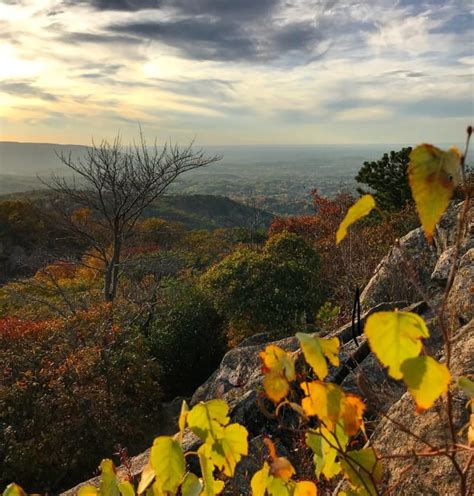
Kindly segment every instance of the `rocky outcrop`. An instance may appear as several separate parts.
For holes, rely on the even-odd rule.
[[[436,319],[431,308],[440,302],[452,267],[459,206],[452,206],[439,224],[433,246],[428,245],[421,230],[417,229],[405,235],[383,260],[362,294],[363,307],[367,310],[362,317],[363,323],[371,312],[396,308],[417,312],[426,320],[432,335],[425,345],[427,352],[439,359],[443,359],[443,338]],[[289,457],[299,469],[299,476],[312,477],[307,471],[310,455],[295,437],[298,425],[293,429],[284,428],[275,420],[269,418],[269,409],[261,392],[262,375],[259,352],[269,344],[267,336],[253,336],[226,354],[217,370],[193,395],[191,404],[214,398],[224,398],[230,406],[232,420],[243,423],[250,433],[250,456],[238,466],[236,486],[240,495],[250,494],[249,483],[252,475],[259,466],[265,452],[262,442],[263,436],[270,436],[276,441],[280,455]],[[401,384],[389,378],[383,368],[371,353],[364,336],[354,336],[351,323],[327,335],[339,337],[341,344],[341,366],[331,369],[329,380],[341,384],[344,389],[361,395],[367,403],[367,415],[375,426],[370,441],[382,454],[400,454],[421,449],[418,441],[394,427],[393,423],[378,415],[382,410],[402,425],[407,426],[419,436],[439,443],[446,434],[445,424],[441,420],[444,413],[437,407],[417,416],[411,398]],[[471,220],[459,243],[458,269],[446,307],[452,329],[453,345],[451,369],[454,376],[474,374],[474,298],[474,242],[471,210]],[[449,459],[438,458],[423,458],[407,470],[408,461],[404,458],[393,458],[385,464],[385,477],[387,485],[398,484],[395,494],[408,495],[438,494],[444,496],[459,494],[458,479]],[[466,398],[457,390],[453,390],[453,407],[456,433],[467,421]],[[298,341],[294,336],[273,343],[299,356]],[[146,452],[133,460],[133,471],[138,474],[149,456]],[[188,432],[184,447],[195,449],[197,440]],[[331,494],[332,488],[330,484],[320,489],[320,494]],[[286,422],[296,422],[289,411]],[[431,306],[422,300],[424,295],[430,300]],[[76,494],[74,490],[65,494]]]
[[[387,412],[388,417],[381,420],[371,438],[371,444],[383,455],[398,455],[403,456],[428,450],[427,443],[439,446],[450,433],[446,428],[447,422],[445,410],[439,402],[431,409],[421,415],[417,415],[410,395],[406,392]],[[384,461],[387,487],[398,483],[396,494],[408,496],[414,495],[425,496],[437,494],[447,496],[462,494],[459,485],[459,477],[453,464],[447,457],[411,457],[405,458],[391,458]],[[474,372],[474,321],[458,330],[459,339],[454,341],[450,366],[451,374],[456,377],[463,375],[472,376]],[[453,401],[454,429],[457,434],[469,421],[469,412],[466,406],[467,399],[454,385],[451,389]],[[413,434],[426,441],[426,444],[397,428],[394,422],[410,428]],[[458,461],[463,468],[466,464],[469,452],[460,455]],[[474,474],[471,470],[471,482]]]

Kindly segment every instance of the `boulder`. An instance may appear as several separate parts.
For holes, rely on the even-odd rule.
[[[360,300],[362,308],[366,310],[384,301],[404,300],[411,303],[421,298],[411,279],[415,279],[417,284],[427,292],[431,292],[431,275],[435,267],[437,259],[436,250],[428,245],[422,229],[418,228],[412,231],[400,239],[398,245],[394,246],[377,267],[374,274],[362,292]]]
[[[453,283],[450,293],[447,305],[447,313],[454,321],[455,328],[465,324],[474,318],[474,248],[470,248],[461,258]]]

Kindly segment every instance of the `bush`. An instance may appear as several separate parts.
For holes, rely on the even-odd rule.
[[[230,338],[233,344],[250,335],[260,332],[272,332],[276,336],[290,334],[295,325],[300,323],[303,318],[311,318],[321,303],[322,292],[319,280],[319,256],[307,241],[295,234],[284,232],[269,239],[262,250],[258,251],[247,248],[240,248],[220,262],[209,269],[201,278],[201,283],[212,299],[218,311],[229,322]]]
[[[159,372],[157,364],[150,359],[145,341],[139,333],[114,325],[108,307],[100,307],[67,320],[28,322],[9,317],[0,320],[0,461],[0,487],[13,479],[35,491],[56,493],[92,474],[101,458],[114,452],[115,445],[119,443],[134,451],[142,450],[149,440],[149,430],[156,422],[161,394],[157,382]]]
[[[223,322],[210,301],[195,287],[188,283],[176,282],[169,285],[164,291],[162,296],[163,300],[156,311],[156,315],[147,332],[152,355],[162,364],[162,375],[161,380],[166,396],[170,398],[176,395],[184,395],[192,393],[197,386],[207,379],[217,366],[226,350],[226,342],[223,329]]]

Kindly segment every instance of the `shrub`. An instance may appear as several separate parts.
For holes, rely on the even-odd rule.
[[[161,383],[167,396],[171,398],[175,395],[189,394],[206,379],[218,365],[226,349],[226,344],[223,329],[223,322],[210,301],[195,287],[188,283],[176,282],[168,285],[162,295],[162,300],[156,311],[156,315],[147,332],[152,355],[162,364],[162,370]]]
[[[117,442],[127,446],[132,450],[141,450],[149,439],[147,431],[156,423],[160,397],[158,365],[150,359],[144,338],[138,333],[114,324],[112,316],[107,307],[100,307],[67,320],[30,322],[7,318],[0,321],[0,462],[0,486],[13,479],[38,492],[57,492],[94,471],[101,458],[113,452]]]
[[[231,341],[235,343],[248,336],[260,332],[271,332],[277,336],[290,333],[296,323],[300,323],[303,318],[312,316],[321,302],[321,287],[319,283],[319,256],[307,241],[295,234],[284,232],[268,240],[262,250],[258,251],[247,248],[240,248],[220,262],[209,269],[201,278],[201,283],[212,299],[218,311],[229,323]]]

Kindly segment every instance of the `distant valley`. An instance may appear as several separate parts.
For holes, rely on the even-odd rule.
[[[206,154],[223,156],[222,160],[210,167],[191,171],[180,177],[168,190],[168,194],[183,194],[225,196],[239,202],[249,202],[262,209],[278,215],[304,214],[311,211],[310,192],[317,187],[323,195],[331,196],[342,189],[355,191],[356,185],[354,178],[364,161],[380,158],[386,152],[403,148],[402,144],[377,144],[373,145],[352,145],[252,146],[208,146],[202,147]],[[56,154],[61,153],[75,157],[85,156],[86,146],[33,143],[0,142],[0,195],[44,188],[37,176],[47,179],[52,173],[69,176],[69,170],[61,163]]]

